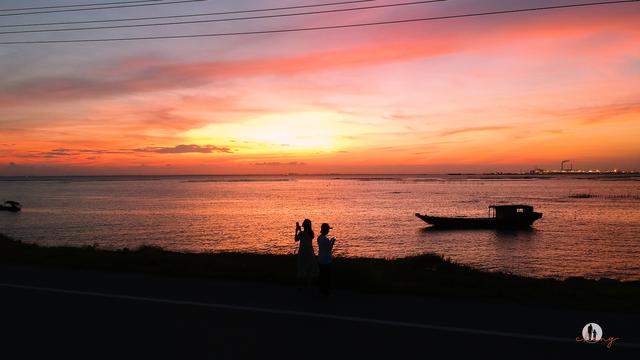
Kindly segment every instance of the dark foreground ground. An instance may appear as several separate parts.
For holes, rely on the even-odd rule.
[[[453,263],[433,254],[394,260],[370,259],[337,259],[335,265],[337,291],[327,300],[312,291],[299,292],[295,286],[295,258],[289,255],[225,254],[187,254],[146,247],[135,250],[109,250],[93,248],[45,247],[20,242],[0,236],[0,359],[267,359],[470,358],[505,357],[542,359],[543,355],[555,359],[616,357],[638,359],[640,355],[640,282],[534,279],[504,274],[483,272]],[[604,328],[605,337],[620,337],[609,350],[602,344],[577,343],[575,339],[587,322],[596,322]]]
[[[259,283],[161,277],[157,276],[2,265],[0,269],[0,299],[2,305],[0,358],[5,359],[249,359],[432,358],[485,358],[489,357],[540,358],[545,355],[557,359],[617,357],[637,359],[640,354],[640,316],[600,312],[560,310],[550,308],[449,300],[411,296],[362,294],[339,290],[328,301],[311,292],[298,292],[295,287]],[[593,321],[604,327],[605,335],[622,337],[610,350],[601,344],[588,345],[575,342],[584,324]]]
[[[564,280],[530,278],[509,274],[483,271],[449,261],[435,254],[426,254],[396,259],[338,258],[334,261],[334,284],[336,288],[360,292],[437,297],[499,303],[510,303],[551,306],[572,309],[640,314],[640,281],[620,281],[609,279],[594,280],[579,278],[572,278]],[[136,249],[123,249],[115,250],[92,247],[76,247],[64,246],[48,247],[14,240],[0,234],[0,264],[36,266],[82,270],[93,270],[108,273],[137,273],[161,276],[259,282],[286,285],[296,285],[296,255],[255,254],[251,253],[186,253],[167,251],[160,248],[146,246]]]

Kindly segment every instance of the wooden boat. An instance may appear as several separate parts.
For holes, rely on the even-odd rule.
[[[434,227],[449,229],[496,228],[523,228],[530,227],[534,222],[542,217],[542,213],[535,212],[532,206],[526,205],[493,205],[489,207],[490,216],[481,218],[461,217],[444,217],[423,215],[418,213],[414,215]]]
[[[0,205],[0,211],[18,212],[21,211],[22,206],[19,202],[11,201],[5,201],[4,205]]]

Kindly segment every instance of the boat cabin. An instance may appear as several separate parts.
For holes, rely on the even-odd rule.
[[[516,218],[529,216],[534,213],[532,206],[528,205],[493,205],[489,207],[491,216],[497,219],[512,219]]]

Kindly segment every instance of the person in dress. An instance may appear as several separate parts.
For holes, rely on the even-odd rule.
[[[326,296],[330,295],[331,283],[331,274],[332,252],[336,239],[334,238],[329,239],[327,236],[331,228],[329,224],[323,223],[321,226],[321,232],[317,239],[318,245],[319,282],[320,293]]]
[[[302,227],[296,222],[295,239],[298,244],[297,267],[298,271],[297,274],[301,286],[303,285],[309,288],[313,279],[317,274],[318,268],[313,245],[313,240],[315,236],[312,228],[312,224],[309,219],[305,219],[302,224]]]

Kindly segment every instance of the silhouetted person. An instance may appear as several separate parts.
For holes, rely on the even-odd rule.
[[[323,295],[328,296],[330,292],[331,284],[331,274],[332,252],[335,241],[335,238],[328,239],[327,236],[331,228],[326,222],[321,225],[321,232],[317,239],[318,245],[318,261],[320,273],[319,274],[319,283],[320,291]]]
[[[596,341],[597,339],[597,331],[594,327],[593,332],[593,341]]]
[[[295,237],[295,241],[299,243],[297,262],[298,271],[297,275],[300,282],[300,286],[305,285],[306,287],[310,287],[312,279],[316,276],[318,269],[313,246],[314,233],[312,229],[312,224],[309,219],[305,219],[300,227],[299,223],[296,223]]]
[[[593,327],[590,323],[587,329],[588,333],[588,334],[589,339],[587,340],[592,340],[593,328]]]

